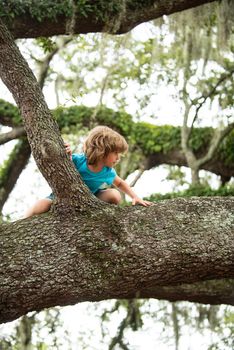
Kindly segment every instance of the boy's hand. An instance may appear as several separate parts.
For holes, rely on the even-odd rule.
[[[155,203],[148,201],[144,200],[136,196],[136,198],[135,196],[132,200],[132,204],[133,206],[137,204],[139,204],[145,206],[145,207],[153,205]]]
[[[65,148],[66,152],[69,156],[69,157],[72,161],[72,152],[70,146],[70,144],[66,143],[64,143]]]

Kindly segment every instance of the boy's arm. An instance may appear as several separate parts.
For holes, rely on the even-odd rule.
[[[127,183],[127,182],[122,179],[118,176],[116,176],[114,181],[113,184],[123,192],[132,198],[132,205],[139,204],[143,205],[144,206],[149,206],[153,204],[152,202],[146,201],[138,197],[134,191],[132,189]]]

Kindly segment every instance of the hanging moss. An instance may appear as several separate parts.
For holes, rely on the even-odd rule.
[[[221,1],[209,3],[170,15],[166,19],[169,30],[174,37],[175,46],[174,49],[175,54],[181,54],[181,63],[183,67],[186,61],[186,57],[184,57],[183,47],[178,45],[177,40],[181,40],[187,45],[189,40],[191,44],[189,50],[190,60],[196,60],[200,58],[206,60],[210,57],[217,57],[217,49],[229,49],[233,36],[234,18],[234,2],[230,0],[223,0]],[[155,20],[155,24],[162,28],[165,22],[161,17],[160,19]]]

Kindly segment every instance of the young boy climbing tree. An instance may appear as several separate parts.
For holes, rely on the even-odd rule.
[[[83,153],[79,154],[71,154],[71,150],[68,144],[65,144],[67,153],[69,154],[76,168],[80,172],[81,177],[92,193],[100,199],[108,203],[115,204],[119,204],[121,200],[121,196],[118,189],[132,198],[132,205],[140,204],[147,207],[154,203],[139,198],[129,185],[122,179],[118,176],[114,168],[120,159],[121,155],[125,154],[128,149],[128,145],[124,137],[110,128],[105,126],[98,126],[90,131],[84,143],[83,149]],[[39,200],[30,208],[26,212],[25,217],[28,217],[46,212],[50,209],[54,197],[52,193],[46,198]],[[117,188],[107,188],[112,185]]]

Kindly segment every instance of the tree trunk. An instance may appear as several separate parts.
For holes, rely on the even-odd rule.
[[[32,310],[38,311],[46,307],[72,304],[83,301],[97,301],[112,298],[156,297],[166,287],[217,279],[234,278],[234,199],[216,198],[207,199],[179,199],[161,202],[149,208],[137,207],[120,208],[109,204],[105,209],[74,215],[74,211],[68,212],[63,216],[48,214],[0,226],[0,275],[1,295],[0,318],[1,322],[10,321]],[[181,296],[174,287],[174,298],[180,300]],[[232,289],[229,299],[234,303]]]
[[[199,168],[194,167],[196,168],[191,168],[191,183],[194,187],[195,186],[200,184],[199,172]]]

